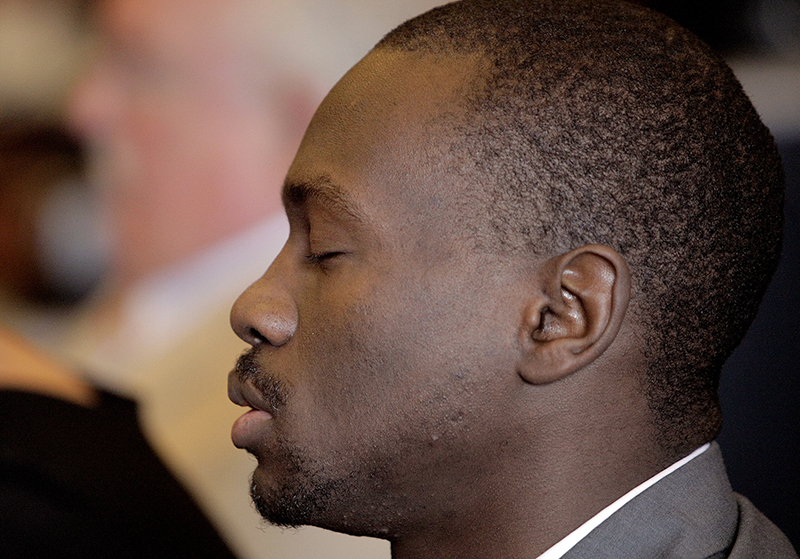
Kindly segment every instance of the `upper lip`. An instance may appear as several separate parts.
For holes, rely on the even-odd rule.
[[[236,368],[228,374],[228,398],[235,404],[244,407],[250,407],[254,409],[267,412],[274,415],[275,411],[274,407],[260,393],[252,384],[250,381],[240,381]]]

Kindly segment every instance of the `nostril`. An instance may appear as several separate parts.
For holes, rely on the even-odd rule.
[[[267,343],[267,339],[257,330],[251,327],[249,330],[249,336],[252,341],[252,345],[258,344]]]

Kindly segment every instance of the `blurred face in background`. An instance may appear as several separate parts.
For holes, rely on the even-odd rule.
[[[279,188],[307,121],[302,115],[292,114],[289,92],[274,80],[253,77],[251,54],[236,38],[232,14],[240,2],[231,0],[108,0],[100,3],[97,14],[99,46],[96,59],[76,89],[69,109],[73,127],[90,147],[95,181],[101,186],[102,198],[112,234],[112,274],[119,283],[130,282],[163,266],[191,255],[207,245],[242,230],[280,207]]]

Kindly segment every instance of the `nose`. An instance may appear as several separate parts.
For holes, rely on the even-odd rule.
[[[231,312],[231,325],[236,335],[252,346],[267,344],[274,347],[286,345],[292,338],[296,330],[298,320],[297,309],[288,291],[283,288],[279,269],[281,256],[277,259],[263,276],[251,286],[236,301]]]

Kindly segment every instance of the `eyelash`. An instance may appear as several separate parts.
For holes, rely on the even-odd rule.
[[[318,254],[309,254],[306,258],[307,262],[311,264],[320,264],[337,256],[344,254],[343,252],[338,252],[334,251],[330,252]]]

